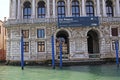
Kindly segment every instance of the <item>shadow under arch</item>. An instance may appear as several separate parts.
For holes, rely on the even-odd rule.
[[[93,30],[89,30],[87,34],[88,39],[87,37],[88,52],[90,54],[99,54],[100,50],[99,52],[99,34],[97,30],[91,29]],[[95,55],[91,56],[89,56],[90,58],[94,56],[95,57],[99,57]]]

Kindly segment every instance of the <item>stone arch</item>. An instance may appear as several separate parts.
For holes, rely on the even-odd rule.
[[[62,55],[63,59],[68,59],[70,57],[68,56],[70,52],[69,47],[69,36],[70,38],[68,31],[64,29],[61,29],[57,31],[55,35],[56,44],[55,42],[56,48],[56,53],[58,60],[60,57],[60,43],[62,46],[62,53],[63,57]],[[62,43],[59,41],[62,40]]]
[[[99,29],[95,28],[90,29],[92,28],[88,29],[87,30],[85,33],[86,38],[87,37],[87,33],[91,30],[93,30],[97,32],[99,36],[99,38],[103,37],[103,34],[102,33]]]
[[[46,0],[37,0],[35,4],[38,8],[38,3],[41,1],[43,1],[45,4],[45,8],[47,5],[47,1]]]
[[[70,39],[71,37],[71,33],[68,29],[62,28],[61,29],[57,29],[57,30],[54,34],[55,37],[56,35],[59,31],[63,30],[67,32],[69,36]]]
[[[88,51],[89,54],[94,54],[95,53],[96,54],[100,52],[99,49],[99,34],[97,30],[92,29],[88,31],[87,35],[87,39]]]
[[[23,0],[22,3],[23,6],[25,2],[30,2],[32,5],[32,0]]]

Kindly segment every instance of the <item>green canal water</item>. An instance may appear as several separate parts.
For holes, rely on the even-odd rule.
[[[0,80],[120,80],[120,68],[117,68],[115,64],[108,64],[104,65],[89,65],[79,66],[75,66],[63,67],[63,69],[59,69],[59,67],[55,68],[57,69],[52,69],[51,67],[35,66],[25,66],[24,70],[21,70],[21,67],[17,66],[0,66]]]

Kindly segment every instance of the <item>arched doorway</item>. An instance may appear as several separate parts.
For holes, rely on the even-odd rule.
[[[90,30],[87,34],[88,38],[87,39],[88,48],[89,58],[98,58],[99,56],[99,36],[97,32],[98,31],[92,30]]]
[[[68,33],[64,30],[59,31],[56,35],[56,53],[58,60],[60,57],[60,39],[62,39],[62,55],[63,59],[68,59],[69,57],[69,41],[68,37],[69,37]]]

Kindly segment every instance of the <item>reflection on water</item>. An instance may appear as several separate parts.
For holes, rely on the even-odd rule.
[[[34,66],[25,66],[25,70],[24,68],[23,72],[19,66],[0,66],[0,80],[120,80],[120,67],[119,69],[114,65],[106,64],[108,65],[102,65],[86,66],[77,66],[63,67],[63,69],[59,69],[58,66],[56,69],[52,69],[52,67],[48,67]]]

